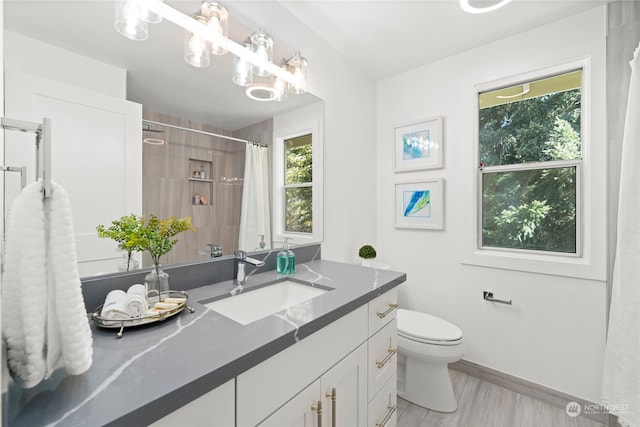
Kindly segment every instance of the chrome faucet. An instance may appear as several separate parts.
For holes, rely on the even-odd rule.
[[[247,276],[245,270],[245,265],[250,264],[256,267],[264,266],[262,265],[266,264],[263,261],[248,257],[246,251],[240,250],[235,252],[234,273],[234,284],[241,286],[245,284]]]

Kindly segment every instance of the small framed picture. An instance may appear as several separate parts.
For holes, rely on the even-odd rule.
[[[401,228],[430,229],[444,229],[444,181],[441,177],[432,179],[424,179],[413,181],[404,181],[395,183],[395,228]]]
[[[399,172],[419,170],[439,168],[443,167],[443,117],[437,116],[428,119],[396,126],[394,129],[395,141],[395,171]]]

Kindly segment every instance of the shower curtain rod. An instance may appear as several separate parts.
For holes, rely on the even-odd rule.
[[[262,146],[268,146],[265,144],[256,142],[248,140],[215,133],[194,129],[184,127],[161,122],[144,119],[142,121],[143,124],[147,124],[163,126],[180,130],[190,132],[221,138],[236,142],[241,142],[247,144]]]

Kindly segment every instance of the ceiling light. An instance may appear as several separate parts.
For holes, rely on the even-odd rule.
[[[302,94],[306,92],[307,66],[307,60],[297,51],[294,56],[287,61],[287,66],[288,70],[293,76],[293,80],[288,82],[289,92],[296,94]]]
[[[210,63],[210,42],[201,36],[201,35],[188,32],[185,32],[184,44],[185,54],[184,58],[186,62],[195,67],[200,68],[208,67]],[[193,19],[206,25],[209,21],[204,16],[197,14],[192,16]]]
[[[201,13],[208,21],[207,27],[221,37],[228,37],[228,10],[221,5],[213,1],[203,0],[201,4]],[[210,43],[211,49],[211,53],[215,55],[223,55],[228,52],[225,47],[217,43],[212,42]]]
[[[118,0],[115,5],[115,27],[117,31],[126,37],[132,40],[142,41],[148,38],[148,24],[143,18],[147,16],[147,10],[138,0]]]
[[[460,7],[466,12],[476,14],[490,12],[499,9],[507,4],[513,0],[501,0],[489,6],[481,7],[470,6],[470,0],[460,0]]]
[[[270,85],[262,83],[253,83],[248,85],[245,92],[248,97],[257,101],[272,101],[276,99],[277,95],[275,89]]]
[[[263,77],[271,76],[271,70],[265,65],[272,62],[273,48],[273,40],[261,28],[259,31],[251,35],[250,39],[253,46],[253,51],[259,57],[259,62],[253,64],[253,73],[258,76]]]

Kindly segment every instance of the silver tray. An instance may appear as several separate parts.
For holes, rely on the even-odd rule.
[[[96,308],[92,314],[92,318],[96,326],[103,328],[120,329],[116,335],[120,339],[123,335],[124,328],[140,326],[163,321],[180,313],[186,308],[192,313],[195,312],[193,308],[187,305],[188,301],[188,294],[184,291],[169,291],[169,297],[175,297],[184,298],[184,301],[174,308],[152,312],[143,316],[127,319],[119,320],[107,319],[100,317],[103,305]]]

